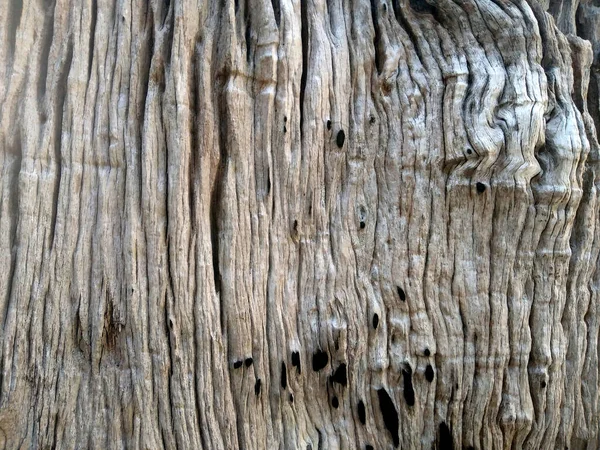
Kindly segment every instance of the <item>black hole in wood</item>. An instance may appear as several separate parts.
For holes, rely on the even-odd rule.
[[[346,386],[347,384],[347,368],[345,363],[342,363],[336,370],[333,376],[331,377],[332,381],[341,384],[342,386]]]
[[[439,426],[439,435],[438,450],[452,450],[453,448],[452,434],[449,428],[445,422],[441,422]]]
[[[283,128],[283,132],[286,133],[287,131],[287,129],[285,125]]]
[[[437,12],[435,7],[434,7],[424,0],[410,0],[410,5],[414,11],[419,12],[417,13],[436,15]]]
[[[326,367],[328,363],[328,354],[325,352],[320,350],[313,354],[312,362],[312,366],[314,371],[319,371]]]
[[[301,374],[301,365],[299,352],[292,352],[292,366],[295,366],[297,369],[297,373],[300,374]]]
[[[284,122],[287,122],[287,116],[284,116]]]
[[[395,447],[398,447],[399,443],[399,437],[398,433],[399,427],[399,423],[398,414],[393,402],[385,388],[382,388],[377,391],[378,395],[379,403],[380,408],[386,428],[390,433]]]
[[[253,363],[253,358],[250,357],[245,360],[245,363],[246,367],[250,367]]]
[[[379,318],[378,314],[375,313],[373,316],[372,323],[374,329],[377,329],[378,327],[379,322]]]
[[[332,124],[331,120],[327,120],[327,129],[330,130],[331,130]]]
[[[359,419],[361,423],[361,424],[365,425],[366,423],[366,414],[364,402],[361,399],[358,403],[358,407],[357,410]]]
[[[404,392],[403,390],[405,400],[409,406],[413,406],[415,403],[415,395],[412,383],[412,370],[409,365],[408,368],[402,370],[404,385]]]
[[[285,362],[282,362],[281,365],[281,385],[282,389],[286,389],[287,385],[287,371],[286,367]]]
[[[173,329],[173,322],[170,318],[169,320],[169,325],[170,329]]]
[[[373,124],[376,122],[376,118],[373,116],[371,116],[370,119],[370,123]]]
[[[366,445],[365,450],[374,450],[374,447],[370,445]]]
[[[480,182],[477,182],[476,185],[476,189],[478,193],[483,193],[486,189],[486,185]]]
[[[430,356],[430,350],[427,348],[425,348],[424,353],[425,356],[428,357]]]
[[[470,154],[468,155],[472,154],[472,150],[471,149],[467,149],[467,154]]]
[[[339,402],[338,398],[334,396],[332,399],[332,405],[336,410],[339,406]]]
[[[401,287],[398,286],[397,288],[397,292],[399,297],[402,302],[406,301],[406,295],[404,291]]]
[[[360,221],[360,229],[364,229],[366,227],[366,223],[364,221]]]
[[[255,394],[257,397],[260,393],[261,389],[261,379],[257,379],[255,383],[254,392],[255,390]]]
[[[541,388],[546,388],[546,385],[547,387],[546,381],[541,381]]]
[[[289,396],[289,400],[292,404],[294,402],[294,398],[292,394],[290,394]]]
[[[243,365],[243,361],[239,360],[240,361],[235,361],[233,365],[233,366],[235,369],[239,368]]]
[[[425,377],[427,381],[431,383],[433,381],[434,377],[434,371],[431,365],[428,364],[426,367],[425,372]]]
[[[298,225],[298,221],[296,220],[294,220],[293,225],[293,229],[296,233],[297,231]]]
[[[339,148],[342,148],[344,144],[345,140],[345,133],[343,130],[339,130],[336,137],[336,143]]]

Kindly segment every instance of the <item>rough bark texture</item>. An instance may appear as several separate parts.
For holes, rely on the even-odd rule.
[[[600,226],[597,129],[600,124],[600,7],[596,0],[526,0],[154,0],[4,0],[0,12],[0,448],[277,449],[598,449],[599,437]]]

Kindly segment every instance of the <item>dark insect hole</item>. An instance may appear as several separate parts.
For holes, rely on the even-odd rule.
[[[301,374],[301,365],[299,352],[293,352],[292,355],[292,365],[295,366],[298,374]]]
[[[431,383],[434,379],[434,371],[431,365],[429,363],[426,367],[425,372],[425,377],[427,381]]]
[[[412,382],[412,370],[409,365],[407,368],[402,370],[403,379],[404,383],[404,388],[403,392],[406,403],[410,406],[414,406],[415,402],[415,395]]]
[[[339,148],[342,148],[344,144],[345,140],[345,133],[343,130],[339,130],[336,137],[336,143]]]
[[[449,428],[445,422],[441,422],[439,426],[439,442],[438,448],[441,450],[452,450],[453,448],[452,434]]]
[[[281,365],[281,385],[282,389],[286,389],[287,387],[287,371],[286,367],[285,362],[282,362]]]
[[[313,354],[312,362],[312,366],[314,371],[319,371],[326,367],[328,363],[328,355],[325,351],[318,350],[317,352]]]
[[[366,423],[366,414],[364,402],[361,399],[358,403],[358,405],[357,410],[359,419],[361,423],[361,424],[365,425]]]
[[[398,286],[397,288],[397,292],[399,297],[401,301],[405,302],[406,300],[406,295],[404,291],[401,287]]]
[[[260,393],[261,389],[261,379],[257,379],[255,383],[254,392],[255,390],[255,394],[257,397]]]
[[[341,386],[346,386],[347,384],[347,368],[345,363],[342,363],[336,370],[332,377],[331,376],[331,381],[343,385]]]
[[[399,436],[398,432],[399,428],[399,420],[397,411],[390,396],[384,388],[382,388],[377,391],[378,395],[380,409],[386,429],[390,432],[395,447],[398,447],[399,443]]]

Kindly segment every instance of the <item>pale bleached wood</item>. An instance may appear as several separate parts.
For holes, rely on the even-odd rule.
[[[599,442],[599,225],[597,128],[600,124],[598,62],[598,7],[591,1],[383,0],[170,0],[7,1],[0,9],[0,336],[0,444],[5,448],[280,449],[564,449],[597,449]]]

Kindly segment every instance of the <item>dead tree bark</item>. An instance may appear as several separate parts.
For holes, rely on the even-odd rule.
[[[600,214],[598,168],[600,8],[595,1],[559,0],[321,0],[7,0],[0,13],[0,448],[276,449],[598,449],[599,439]]]

